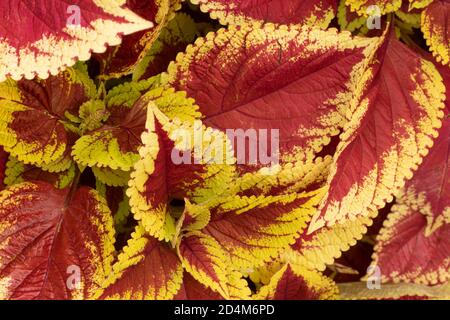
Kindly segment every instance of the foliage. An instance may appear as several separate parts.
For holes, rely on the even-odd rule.
[[[450,298],[450,15],[450,0],[276,0],[272,1],[214,0],[83,0],[69,8],[64,0],[37,0],[29,7],[18,0],[1,2],[0,57],[0,299],[435,299]],[[252,131],[276,130],[278,162],[252,162]],[[240,151],[229,131],[247,133],[245,147]],[[259,152],[275,151],[258,143]],[[381,290],[369,290],[370,283],[380,284]],[[21,26],[11,23],[20,14]]]

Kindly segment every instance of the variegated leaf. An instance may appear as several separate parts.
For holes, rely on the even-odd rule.
[[[191,274],[194,278],[205,286],[219,293],[226,299],[230,297],[228,273],[232,271],[231,266],[227,263],[228,259],[228,254],[214,238],[200,232],[191,232],[180,238],[177,248],[178,255],[182,263],[184,269]]]
[[[69,186],[73,180],[75,176],[75,166],[72,165],[68,170],[56,173],[54,172],[49,172],[28,164],[25,164],[19,161],[15,157],[10,156],[6,164],[5,176],[4,181],[5,185],[9,186],[20,183],[24,182],[39,181],[44,181],[49,183],[53,185],[58,188],[63,189]]]
[[[68,169],[72,161],[70,154],[71,146],[75,141],[78,133],[77,129],[78,125],[71,120],[78,115],[78,110],[82,104],[96,96],[96,89],[93,82],[89,79],[85,66],[80,64],[75,67],[68,69],[57,76],[53,76],[45,80],[21,80],[17,82],[9,80],[0,84],[0,144],[12,155],[24,163],[36,165],[48,171],[56,172]]]
[[[282,300],[323,300],[336,299],[338,295],[338,289],[335,283],[330,279],[315,271],[311,271],[303,267],[287,264],[273,275],[269,283],[261,288],[254,298],[259,299]]]
[[[203,12],[210,12],[212,18],[217,19],[224,25],[228,24],[239,25],[250,22],[256,21],[262,23],[269,22],[281,24],[307,24],[313,26],[319,26],[326,29],[335,15],[337,7],[337,0],[292,0],[288,1],[282,0],[263,1],[255,0],[192,0],[191,2],[195,4],[199,4]]]
[[[181,0],[124,0],[126,6],[136,14],[148,21],[154,22],[152,28],[134,33],[123,37],[121,44],[117,46],[108,48],[104,53],[95,55],[95,57],[100,63],[100,79],[119,78],[122,76],[131,74],[134,69],[149,51],[158,37],[161,31],[173,17],[176,10],[180,9],[181,5]]]
[[[276,257],[280,252],[289,247],[306,227],[311,216],[316,210],[316,206],[320,201],[325,190],[319,189],[315,191],[300,193],[290,193],[275,195],[243,196],[230,196],[222,199],[220,204],[210,209],[211,213],[210,221],[203,231],[217,240],[230,254],[231,263],[240,271],[247,273],[271,259]]]
[[[261,27],[255,24],[246,24],[241,26],[233,26],[197,40],[194,46],[188,47],[185,53],[177,57],[177,61],[169,66],[168,74],[162,76],[162,82],[172,86],[177,90],[184,90],[199,106],[205,125],[235,134],[229,139],[239,143],[239,129],[246,133],[250,142],[245,147],[245,153],[239,156],[245,160],[244,169],[254,171],[255,167],[249,156],[252,149],[258,141],[246,129],[279,131],[279,153],[282,162],[297,161],[310,157],[331,141],[330,137],[339,133],[340,128],[345,124],[345,112],[352,98],[352,92],[364,69],[364,62],[375,44],[375,39],[352,38],[349,33],[338,33],[334,30],[322,31],[306,27],[265,25]],[[259,168],[266,160],[262,154],[259,159]]]
[[[158,241],[154,238],[145,234],[144,228],[138,226],[132,236],[127,245],[119,255],[118,260],[113,266],[111,272],[102,284],[102,289],[98,289],[97,296],[102,299],[163,300],[172,299],[180,289],[183,279],[183,270],[182,265],[175,252],[165,243]]]
[[[445,65],[450,66],[450,29],[448,20],[450,15],[450,0],[435,0],[422,12],[421,23],[421,28],[428,45],[429,45],[433,54],[437,58],[435,59]]]
[[[183,278],[183,282],[180,290],[174,298],[174,300],[223,300],[224,298],[218,293],[204,286],[188,273],[184,272]]]
[[[312,232],[324,226],[331,226],[336,223],[361,216],[366,216],[371,212],[376,211],[392,200],[394,194],[402,188],[406,179],[410,179],[437,136],[443,114],[445,91],[441,76],[432,63],[424,59],[396,39],[392,26],[381,40],[380,47],[375,54],[372,64],[361,79],[361,85],[355,93],[356,98],[350,106],[348,115],[349,121],[346,125],[336,152],[328,183],[330,188],[308,230]]]
[[[0,298],[5,299],[85,299],[92,298],[102,281],[111,271],[114,251],[114,233],[112,216],[104,200],[94,190],[84,187],[71,194],[68,189],[60,190],[45,182],[17,184],[0,192]]]
[[[199,27],[189,15],[182,13],[178,13],[167,25],[161,32],[161,33],[151,48],[147,53],[140,61],[134,69],[133,74],[133,80],[136,81],[149,78],[165,71],[171,61],[175,60],[177,53],[184,51],[188,44],[192,43],[199,34],[200,32]]]
[[[140,221],[148,232],[159,239],[173,240],[176,230],[175,219],[182,214],[169,205],[171,200],[189,198],[195,203],[200,203],[210,198],[216,193],[220,185],[231,184],[235,168],[219,161],[224,161],[223,154],[206,151],[210,141],[226,145],[226,138],[219,132],[212,132],[196,125],[191,118],[189,108],[180,108],[179,117],[192,120],[182,121],[178,118],[173,121],[160,111],[154,104],[149,104],[146,130],[142,136],[143,147],[139,151],[141,159],[137,162],[132,173],[127,194],[130,198],[130,204],[135,218]],[[192,140],[196,132],[204,134],[205,140],[201,139],[200,145],[195,148]],[[179,141],[175,136],[178,135],[183,138],[185,134],[191,136],[185,141]],[[205,158],[206,153],[211,158]],[[179,152],[184,153],[181,157]],[[214,162],[207,164],[210,160]]]
[[[401,193],[397,197],[397,201],[378,236],[372,264],[379,267],[381,272],[381,281],[386,282],[411,282],[429,285],[442,284],[450,281],[450,142],[450,120],[448,111],[447,116],[438,138],[430,152],[411,181],[407,182]]]
[[[292,250],[285,253],[289,259],[297,264],[302,265],[309,269],[314,270],[324,271],[327,265],[333,264],[334,260],[340,257],[342,253],[348,250],[360,240],[367,231],[367,227],[372,224],[372,219],[377,216],[377,212],[370,212],[368,216],[359,217],[354,220],[336,223],[332,226],[323,227],[308,235],[307,229],[298,237],[294,245],[291,246]]]
[[[83,61],[88,60],[92,52],[102,52],[106,49],[104,44],[115,45],[121,43],[121,35],[125,35],[152,27],[152,22],[143,19],[125,7],[126,0],[81,0],[71,3],[60,0],[35,0],[31,1],[13,0],[4,0],[0,5],[1,18],[0,23],[0,49],[2,53],[0,57],[0,83],[10,76],[17,81],[23,77],[31,79],[37,75],[42,78],[47,78],[50,74],[55,75],[66,67],[72,65],[79,59]]]
[[[101,127],[89,132],[80,138],[74,145],[72,154],[78,163],[87,166],[98,167],[97,172],[102,168],[109,168],[113,170],[130,171],[139,158],[138,150],[142,146],[141,135],[144,131],[148,104],[153,103],[169,116],[176,117],[180,119],[193,121],[197,117],[196,108],[192,99],[186,99],[184,92],[176,92],[172,89],[155,88],[144,94],[143,91],[152,88],[156,82],[155,77],[136,83],[129,83],[112,90],[107,97],[107,109],[109,113],[108,119]],[[101,180],[110,185],[113,181],[108,183],[105,178]]]

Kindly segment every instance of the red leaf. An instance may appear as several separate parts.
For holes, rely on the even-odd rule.
[[[162,80],[178,90],[183,90],[196,101],[202,114],[205,125],[224,131],[242,129],[266,130],[270,129],[279,130],[280,144],[279,153],[282,161],[290,161],[308,157],[330,142],[330,136],[338,134],[345,121],[343,116],[352,96],[351,91],[356,84],[353,77],[360,72],[369,46],[374,44],[373,39],[352,39],[348,33],[337,34],[332,31],[322,31],[294,26],[288,27],[276,27],[270,24],[260,27],[254,24],[219,30],[216,34],[210,34],[204,39],[198,39],[194,47],[188,47],[186,53],[179,55],[176,62],[169,66],[168,75]],[[249,137],[250,143],[246,144],[245,170],[255,170],[248,157],[252,145],[256,143],[254,137]]]
[[[361,92],[358,102],[353,104],[350,111],[351,117],[341,136],[341,140],[334,158],[334,162],[328,182],[329,190],[318,213],[314,216],[309,229],[312,232],[326,225],[331,227],[335,222],[350,220],[360,216],[366,216],[385,206],[403,186],[406,179],[410,179],[436,137],[443,115],[445,89],[441,77],[433,64],[425,60],[396,39],[391,27],[376,53],[373,63],[361,80],[361,86],[356,93]]]
[[[69,189],[59,190],[45,182],[19,184],[2,191],[0,196],[0,296],[4,299],[77,299],[90,298],[104,277],[109,273],[114,251],[114,235],[112,217],[104,201],[90,188],[80,188],[70,200]]]
[[[450,0],[435,0],[423,11],[422,15],[421,28],[428,45],[430,46],[431,50],[437,61],[441,62],[443,65],[450,66],[450,28],[448,23],[450,12]]]
[[[180,6],[181,0],[126,0],[127,7],[144,19],[155,22],[155,26],[148,30],[140,31],[124,37],[121,44],[118,46],[108,48],[106,52],[102,54],[95,55],[95,57],[100,63],[100,78],[109,78],[113,77],[117,78],[132,73],[137,64],[148,52],[158,37],[162,29],[173,16],[175,10],[179,10]]]
[[[113,267],[113,272],[103,284],[104,290],[101,295],[100,299],[125,299],[142,300],[157,299],[162,300],[171,299],[179,290],[182,280],[182,269],[181,264],[175,252],[165,243],[157,241],[156,239],[145,235],[143,228],[138,227],[121,254]]]
[[[183,282],[180,290],[174,298],[174,300],[222,300],[224,299],[221,295],[206,287],[192,277],[189,273],[185,272],[183,276]]]
[[[439,136],[430,152],[411,181],[407,182],[402,192],[399,196],[378,237],[372,264],[380,268],[383,281],[399,281],[421,283],[430,285],[443,284],[450,280],[450,142],[450,114],[447,109],[446,118]]]
[[[9,80],[0,84],[0,115],[1,131],[0,142],[8,152],[23,162],[35,165],[47,170],[58,172],[68,169],[72,161],[70,154],[72,146],[76,139],[76,124],[72,123],[72,118],[77,117],[80,105],[96,96],[96,89],[94,84],[89,78],[85,67],[80,64],[73,68],[68,69],[57,76],[52,76],[45,80],[21,80],[16,82]]]
[[[152,23],[139,17],[129,10],[122,7],[126,0],[112,1],[79,0],[74,3],[60,0],[37,0],[33,1],[11,0],[5,0],[0,3],[1,18],[0,23],[0,46],[2,53],[0,57],[0,81],[4,81],[6,76],[10,76],[14,79],[18,80],[24,76],[28,79],[38,76],[46,79],[50,73],[54,75],[66,67],[74,64],[77,59],[88,60],[92,51],[102,53],[105,49],[105,44],[116,45],[121,42],[120,35],[128,34],[151,27]]]
[[[268,285],[262,287],[255,297],[258,299],[283,300],[311,300],[332,299],[337,297],[337,288],[333,281],[317,272],[310,271],[301,267],[288,264],[283,266],[280,270],[273,275]]]
[[[277,23],[282,24],[309,24],[326,28],[335,15],[337,7],[337,0],[292,0],[288,1],[282,0],[263,1],[257,0],[193,0],[193,4],[200,4],[201,9],[206,12],[211,12],[211,17],[219,19],[222,24],[241,24],[252,21]]]

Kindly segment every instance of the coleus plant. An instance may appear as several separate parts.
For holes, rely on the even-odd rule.
[[[445,0],[341,0],[242,1],[202,0],[79,0],[68,6],[64,0],[30,1],[9,0],[1,2],[0,39],[0,178],[0,299],[431,299],[450,298],[450,118],[449,1]],[[268,130],[277,129],[279,162],[270,166],[242,160],[228,131]],[[251,143],[244,147],[244,160],[251,158]],[[12,22],[20,15],[22,23],[18,27]],[[181,155],[184,161],[174,161],[174,154]]]

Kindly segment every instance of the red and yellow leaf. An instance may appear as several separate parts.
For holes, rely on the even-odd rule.
[[[234,168],[225,164],[215,164],[217,160],[224,160],[223,158],[219,159],[220,153],[212,154],[212,158],[204,158],[210,140],[226,144],[226,138],[222,134],[209,131],[204,128],[195,126],[191,116],[194,109],[187,105],[179,108],[180,112],[176,113],[176,108],[169,108],[167,112],[170,116],[172,112],[180,117],[172,120],[160,111],[153,102],[149,105],[146,129],[142,136],[143,147],[139,151],[141,158],[136,164],[129,183],[129,189],[127,193],[130,198],[130,204],[135,218],[140,221],[149,233],[160,240],[164,239],[168,241],[173,240],[176,232],[175,217],[182,214],[169,206],[171,200],[189,198],[196,204],[205,201],[218,192],[220,186],[231,184]],[[197,158],[193,145],[187,146],[177,139],[171,139],[172,135],[179,133],[192,133],[191,138],[198,128],[205,138],[201,143],[200,152]],[[184,150],[188,158],[188,163],[174,163],[172,155],[179,150]],[[213,160],[213,164],[207,164],[209,159]]]
[[[334,260],[340,257],[342,253],[348,250],[358,242],[367,232],[367,227],[372,224],[372,220],[377,214],[377,212],[370,212],[368,216],[364,216],[351,220],[343,222],[339,222],[331,226],[324,227],[317,230],[310,234],[305,230],[296,241],[294,245],[291,246],[292,250],[287,250],[286,254],[290,260],[307,268],[313,270],[324,271],[327,265],[333,264]]]
[[[230,294],[228,286],[228,273],[232,270],[229,264],[228,256],[219,243],[213,238],[200,232],[191,232],[181,237],[177,246],[177,250],[184,269],[191,274],[194,278],[205,286],[221,294],[225,299],[229,298]]]
[[[45,182],[16,184],[0,193],[0,298],[5,299],[84,299],[91,298],[103,279],[110,273],[114,250],[114,233],[112,216],[104,200],[94,190],[84,187],[71,194],[68,189],[60,190]]]
[[[193,204],[187,199],[185,199],[185,207],[183,213],[177,222],[175,239],[177,239],[181,232],[185,231],[189,232],[190,231],[196,231],[201,230],[206,227],[209,222],[211,217],[210,212],[207,207],[200,205]]]
[[[287,264],[274,274],[268,284],[260,288],[259,292],[254,297],[259,300],[265,299],[270,300],[323,300],[336,299],[338,296],[338,289],[335,283],[330,279],[315,271],[311,271],[305,268],[295,265]]]
[[[241,25],[242,24],[256,21],[260,23],[270,22],[280,24],[304,24],[318,26],[326,29],[334,17],[337,9],[337,0],[293,0],[289,1],[281,0],[266,1],[252,0],[192,0],[191,2],[195,4],[199,4],[202,11],[210,13],[213,19],[218,19],[223,24]]]
[[[351,11],[349,6],[347,6],[345,1],[340,1],[337,12],[337,17],[339,25],[342,30],[347,30],[352,32],[362,27],[366,23],[367,19],[366,17],[358,15],[356,12]]]
[[[411,4],[409,4],[404,1],[402,4],[401,8],[395,12],[395,15],[401,19],[406,25],[408,27],[416,28],[420,28],[421,22],[421,11],[423,10],[415,9],[411,8]],[[394,21],[399,25],[400,25],[399,21]]]
[[[12,155],[24,163],[38,166],[48,171],[63,171],[70,167],[72,160],[70,156],[71,145],[75,142],[77,134],[76,129],[77,124],[70,120],[78,115],[78,110],[83,103],[95,97],[96,91],[94,84],[89,78],[85,67],[80,64],[46,80],[21,80],[17,82],[9,80],[0,84],[0,144]]]
[[[104,184],[108,186],[115,187],[126,187],[130,178],[130,172],[121,170],[120,169],[114,170],[108,167],[99,167],[95,166],[91,168],[94,175],[97,180]]]
[[[448,21],[450,14],[450,1],[446,0],[435,0],[422,12],[421,23],[421,29],[427,42],[430,47],[433,54],[436,58],[436,60],[445,65],[450,66],[450,29]]]
[[[124,37],[121,44],[115,47],[108,48],[106,52],[100,55],[94,56],[100,63],[100,78],[105,79],[114,78],[118,78],[125,75],[131,74],[136,66],[144,57],[152,47],[159,35],[161,31],[174,16],[174,12],[181,7],[181,0],[125,0],[127,8],[131,9],[134,13],[147,20],[156,23],[150,29],[133,33]]]
[[[217,240],[230,255],[230,260],[233,266],[245,273],[250,272],[272,258],[276,257],[280,252],[289,247],[306,227],[311,215],[316,211],[316,207],[323,195],[325,190],[319,189],[311,192],[295,192],[277,195],[241,196],[236,195],[223,198],[220,204],[210,209],[211,217],[210,221],[203,231]]]
[[[72,4],[62,0],[41,0],[28,3],[18,0],[9,0],[1,2],[0,7],[2,14],[0,33],[0,48],[2,53],[0,57],[0,83],[10,76],[17,81],[23,77],[31,79],[37,75],[42,78],[47,78],[50,74],[55,75],[66,67],[74,64],[77,59],[84,61],[89,59],[92,52],[104,52],[105,44],[114,45],[120,44],[121,36],[152,27],[152,22],[143,19],[125,7],[126,0],[111,1],[107,0],[82,0]],[[15,23],[20,20],[20,27]]]
[[[410,10],[415,9],[421,9],[426,7],[434,1],[435,0],[409,0],[409,8]]]
[[[184,272],[183,278],[183,282],[180,290],[174,298],[174,300],[222,300],[224,299],[219,293],[215,292],[209,288],[204,286],[188,273]]]
[[[441,284],[450,281],[450,146],[450,120],[447,113],[447,117],[434,146],[414,176],[412,180],[407,182],[403,190],[397,197],[397,201],[378,236],[372,263],[380,268],[382,276],[381,280],[385,282],[412,282],[430,285]]]
[[[151,77],[166,71],[168,66],[171,61],[175,60],[178,53],[184,51],[188,44],[192,43],[199,34],[198,26],[189,15],[182,13],[178,13],[167,25],[161,32],[161,33],[151,48],[134,69],[133,74],[133,80],[136,81]]]
[[[138,153],[138,149],[141,144],[140,137],[144,129],[145,124],[147,101],[141,98],[143,93],[157,83],[158,79],[155,77],[145,81],[125,83],[114,88],[109,92],[106,98],[106,109],[104,112],[108,113],[107,120],[102,123],[95,129],[87,132],[82,137],[78,139],[73,147],[72,154],[76,162],[84,166],[96,167],[99,174],[109,168],[116,171],[129,171],[139,158]],[[118,181],[108,183],[118,185]],[[107,175],[103,174],[102,177],[107,178]]]
[[[432,63],[424,59],[396,39],[391,29],[383,38],[372,63],[361,80],[361,86],[355,94],[356,98],[350,106],[348,115],[349,121],[346,125],[336,152],[328,182],[329,190],[321,205],[320,209],[314,216],[309,228],[310,233],[324,226],[330,226],[338,222],[363,216],[376,211],[392,200],[393,196],[403,187],[406,179],[410,179],[430,147],[437,136],[443,114],[445,95],[445,87],[442,82],[442,78]]]
[[[171,89],[156,88],[142,95],[143,91],[150,89],[157,83],[157,78],[152,78],[136,83],[130,83],[120,86],[107,96],[107,107],[109,114],[107,121],[99,128],[84,135],[75,143],[72,153],[76,161],[80,164],[87,166],[102,168],[106,167],[113,170],[130,171],[139,158],[138,150],[142,145],[141,136],[145,129],[148,103],[153,103],[164,112],[171,116],[177,117],[183,120],[193,120],[197,115],[195,109],[194,101],[186,98],[184,92],[175,92]]]
[[[39,181],[44,181],[49,183],[53,185],[58,188],[63,189],[69,186],[73,180],[75,176],[75,166],[72,165],[68,170],[56,173],[52,172],[45,171],[35,166],[29,165],[22,163],[15,158],[10,156],[6,164],[5,176],[4,181],[5,185],[9,186],[20,183],[24,182]]]
[[[279,130],[280,156],[282,161],[297,161],[310,156],[330,142],[330,137],[339,133],[340,128],[345,124],[345,113],[352,97],[352,92],[364,68],[364,62],[375,44],[375,39],[352,38],[349,33],[338,33],[334,30],[322,31],[306,27],[265,25],[261,27],[256,24],[248,24],[240,26],[231,26],[226,30],[222,29],[215,34],[211,33],[205,38],[198,39],[194,46],[189,46],[184,54],[178,55],[177,61],[169,66],[168,74],[162,76],[162,82],[184,91],[197,102],[206,126],[223,130],[271,129]],[[254,165],[246,163],[245,168],[254,170]],[[246,156],[251,144],[247,144]]]
[[[150,300],[165,300],[172,299],[180,289],[183,279],[183,270],[182,265],[175,252],[165,243],[158,241],[154,238],[145,234],[144,228],[138,226],[132,236],[127,245],[119,255],[118,260],[113,266],[113,271],[104,282],[101,289],[98,293],[101,299],[115,299]]]

